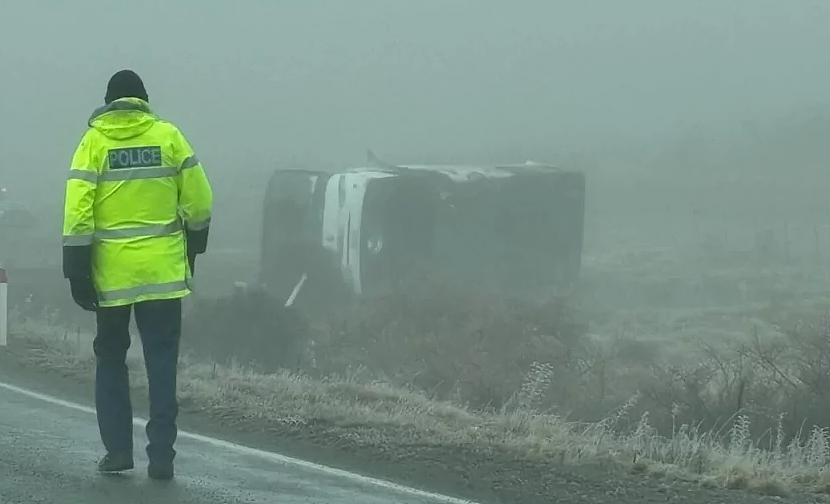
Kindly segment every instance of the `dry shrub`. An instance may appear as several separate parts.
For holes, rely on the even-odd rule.
[[[587,324],[578,320],[566,297],[540,303],[503,299],[492,295],[467,293],[440,283],[424,282],[392,294],[364,300],[321,321],[307,322],[296,310],[282,308],[282,301],[258,290],[241,290],[231,296],[198,301],[184,319],[184,343],[194,354],[221,363],[231,360],[255,366],[260,371],[272,372],[289,367],[317,376],[355,376],[364,381],[378,380],[425,392],[431,396],[482,409],[522,408],[548,411],[555,406],[569,413],[575,411],[584,419],[586,410],[601,416],[606,405],[596,402],[605,384],[595,380],[605,363],[586,338]]]
[[[541,389],[531,394],[534,403],[549,404],[554,401],[567,407],[578,390],[585,345],[586,324],[576,321],[566,299],[537,304],[464,293],[444,285],[426,284],[395,294],[365,300],[348,312],[334,315],[317,338],[316,356],[322,371],[329,373],[346,373],[358,366],[373,377],[426,391],[439,398],[450,399],[478,408],[503,408],[512,400],[529,400],[518,396],[516,391]]]
[[[779,404],[778,411],[788,414],[790,430],[795,430],[805,424],[825,426],[830,425],[830,357],[830,320],[825,315],[810,323],[800,323],[780,329],[784,338],[763,344],[757,340],[747,353],[753,358],[755,368],[768,377],[766,381],[767,387],[763,396]]]
[[[726,352],[704,348],[697,362],[685,368],[653,365],[653,377],[642,387],[646,399],[642,406],[653,412],[652,421],[656,428],[666,434],[671,434],[672,427],[683,424],[697,425],[700,430],[728,431],[737,417],[751,426],[751,437],[766,438],[769,444],[781,444],[798,437],[803,441],[811,435],[816,425],[821,429],[830,425],[830,319],[821,316],[816,322],[780,327],[780,337],[763,340],[756,334],[748,341],[734,346]]]
[[[281,369],[302,367],[305,346],[308,336],[308,324],[296,310],[284,307],[284,301],[280,301],[262,290],[244,288],[233,294],[211,299],[198,300],[185,314],[183,321],[183,346],[197,355],[222,364],[233,361],[250,365],[259,370],[271,372]]]

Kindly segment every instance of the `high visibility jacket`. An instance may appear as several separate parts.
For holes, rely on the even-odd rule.
[[[185,137],[176,126],[154,115],[148,103],[134,98],[124,98],[96,110],[88,120],[88,128],[75,151],[67,180],[63,227],[64,273],[66,277],[91,277],[98,293],[100,307],[127,305],[141,301],[179,298],[191,293],[192,278],[187,255],[189,236],[201,236],[193,254],[204,252],[211,215],[213,194],[205,172]]]

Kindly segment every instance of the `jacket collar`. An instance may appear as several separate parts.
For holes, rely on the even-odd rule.
[[[88,125],[91,126],[94,120],[107,113],[115,111],[138,111],[150,114],[153,113],[149,103],[137,98],[122,98],[100,107],[94,110],[88,120]]]

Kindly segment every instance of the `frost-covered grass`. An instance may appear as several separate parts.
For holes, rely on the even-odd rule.
[[[267,430],[329,427],[342,439],[387,451],[399,446],[489,447],[503,449],[527,462],[580,464],[611,461],[634,473],[661,474],[727,488],[752,488],[767,494],[782,495],[794,490],[827,491],[827,467],[830,457],[830,396],[830,326],[817,316],[830,306],[830,270],[817,261],[785,261],[766,252],[620,247],[586,256],[585,294],[579,308],[588,318],[587,327],[570,319],[568,305],[505,308],[435,294],[431,297],[386,300],[387,305],[353,313],[351,321],[329,321],[314,330],[313,364],[266,374],[241,364],[216,364],[189,355],[182,360],[180,386],[182,405],[233,422],[256,422]],[[42,318],[15,316],[12,346],[30,346],[36,362],[88,380],[92,364],[90,335],[81,330],[64,330]],[[142,391],[146,385],[139,343],[129,352],[134,387]],[[422,320],[442,322],[425,329]]]
[[[519,391],[498,410],[475,410],[447,400],[439,400],[412,389],[355,375],[316,378],[295,372],[260,374],[242,366],[209,364],[184,357],[181,368],[180,393],[183,405],[231,421],[253,421],[266,428],[284,427],[301,430],[307,425],[323,423],[342,429],[362,445],[382,445],[384,450],[394,449],[394,443],[426,443],[432,446],[491,446],[503,448],[530,462],[554,461],[575,464],[612,461],[636,473],[660,474],[728,488],[752,488],[765,494],[784,495],[798,489],[825,491],[827,484],[826,469],[830,452],[830,438],[826,429],[805,427],[807,436],[791,436],[781,414],[774,430],[754,436],[749,413],[738,412],[718,425],[705,428],[699,423],[681,422],[682,410],[690,404],[674,404],[671,432],[661,432],[652,424],[650,411],[638,409],[648,401],[647,393],[637,394],[599,422],[576,422],[543,407],[556,371],[549,365],[534,363]],[[67,332],[35,320],[16,321],[13,330],[13,346],[26,342],[34,347],[37,363],[88,379],[92,365],[90,335],[82,332]],[[138,391],[147,387],[139,348],[132,348],[130,357],[132,384]],[[394,436],[383,435],[389,428],[402,429]]]

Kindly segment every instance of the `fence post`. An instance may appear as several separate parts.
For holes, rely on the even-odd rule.
[[[0,263],[0,346],[5,347],[8,343],[8,280],[6,271]]]

